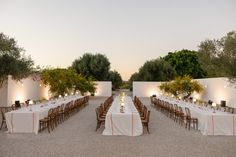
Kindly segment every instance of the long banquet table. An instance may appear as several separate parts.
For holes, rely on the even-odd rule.
[[[216,110],[214,114],[213,111],[213,109],[202,106],[199,106],[195,104],[183,101],[178,100],[171,98],[164,97],[162,96],[163,97],[158,97],[159,99],[173,104],[177,104],[177,105],[182,107],[184,112],[185,112],[185,107],[187,107],[190,109],[191,115],[192,116],[197,118],[198,120],[198,128],[204,136],[205,135],[236,135],[236,115],[226,112]]]
[[[39,120],[45,118],[43,117],[47,117],[49,109],[52,108],[56,107],[64,103],[65,104],[71,101],[73,101],[80,98],[83,98],[83,96],[75,95],[71,96],[69,96],[65,98],[61,98],[56,100],[50,101],[47,102],[34,105],[31,106],[31,111],[29,106],[27,107],[22,107],[22,108],[18,110],[14,110],[5,114],[6,116],[6,121],[9,134],[10,133],[33,133],[38,134],[39,126]]]
[[[142,134],[143,133],[143,129],[142,124],[139,113],[134,105],[134,104],[131,97],[126,96],[124,100],[125,108],[124,113],[121,113],[120,110],[120,101],[119,97],[116,97],[113,102],[106,116],[105,123],[105,130],[103,131],[103,135],[121,135],[134,136],[138,136]]]

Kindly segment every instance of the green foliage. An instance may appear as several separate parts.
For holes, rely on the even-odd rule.
[[[94,93],[96,89],[93,81],[90,77],[87,81],[83,76],[77,74],[73,69],[63,69],[57,68],[55,69],[46,69],[42,70],[41,75],[42,75],[42,79],[45,85],[49,85],[50,87],[50,91],[53,93],[54,97],[58,97],[60,95],[64,96],[67,93],[71,93],[69,92],[78,90],[80,91],[82,95],[87,92]]]
[[[112,90],[116,90],[117,89],[121,87],[119,86],[121,86],[123,81],[122,80],[121,76],[118,72],[114,70],[115,71],[111,71],[109,72],[108,81],[109,79],[112,83]]]
[[[236,31],[231,31],[233,32],[226,33],[228,34],[220,39],[206,40],[202,42],[199,46],[199,56],[200,62],[203,68],[203,69],[207,71],[208,77],[218,77],[225,76],[229,78],[233,81],[235,82],[236,80]]]
[[[149,61],[148,61],[140,68],[138,73],[133,74],[130,79],[131,82],[131,80],[134,81],[165,81],[173,79],[175,76],[175,71],[171,66],[169,63],[164,60],[160,58],[161,59],[157,59]]]
[[[199,82],[194,80],[189,76],[184,76],[182,77],[178,77],[174,80],[170,82],[166,82],[161,84],[160,87],[160,89],[166,93],[171,94],[173,94],[176,98],[181,97],[185,99],[189,97],[193,92],[197,92],[198,93],[203,91],[203,88]]]
[[[10,38],[2,33],[0,33],[0,87],[1,87],[3,82],[7,79],[8,75],[12,75],[12,78],[16,80],[21,80],[21,79],[29,76],[32,72],[34,63],[30,57],[27,57],[22,54],[23,50],[23,49],[18,46],[16,41],[12,38]]]
[[[133,74],[132,74],[129,80],[129,87],[131,91],[132,89],[132,85],[133,81],[167,81],[172,79],[175,77],[176,73],[173,67],[167,62],[164,59],[160,58],[159,58],[157,59],[145,62],[143,66],[138,70],[140,71]]]
[[[139,75],[136,71],[134,74],[132,74],[128,81],[128,86],[131,91],[133,90],[132,85],[133,81],[141,81],[139,79]]]
[[[92,77],[97,80],[100,81],[101,81],[107,80],[109,74],[110,64],[109,60],[108,59],[105,55],[99,54],[95,54],[95,55],[88,53],[87,53],[80,57],[80,58],[75,60],[72,64],[72,68],[76,70],[77,73],[82,75],[86,77],[87,78]]]
[[[122,86],[121,84],[120,89],[130,89],[130,86],[129,81],[123,81]]]
[[[183,49],[184,50],[173,52],[175,53],[169,52],[167,56],[164,57],[164,61],[165,60],[170,63],[175,70],[177,74],[177,76],[181,76],[188,75],[192,76],[194,78],[202,78],[206,76],[206,73],[202,68],[198,60],[198,54],[196,51],[192,51]]]
[[[226,73],[226,76],[230,78],[232,81],[236,82],[236,33],[235,31],[233,32],[229,32],[225,38],[224,36],[221,40],[221,44],[222,42],[224,46],[223,48],[223,52],[220,58],[221,58],[221,61],[223,61],[224,68]]]

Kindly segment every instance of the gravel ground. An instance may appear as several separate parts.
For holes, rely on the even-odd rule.
[[[149,99],[145,98],[140,99],[151,110],[150,123],[150,134],[147,134],[146,127],[142,136],[135,137],[119,136],[103,136],[102,133],[104,126],[103,126],[95,133],[96,121],[95,108],[106,99],[104,98],[96,98],[94,97],[90,99],[90,104],[85,108],[68,119],[68,120],[61,124],[50,134],[46,130],[37,135],[33,134],[6,134],[6,129],[0,130],[0,157],[55,157],[96,157],[94,156],[103,157],[114,157],[119,156],[126,157],[134,157],[132,156],[141,157],[170,157],[174,156],[177,157],[236,157],[236,136],[203,136],[199,131],[193,130],[189,131],[175,123],[175,122],[153,108],[150,105]]]

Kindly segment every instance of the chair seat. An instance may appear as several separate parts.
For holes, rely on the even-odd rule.
[[[105,118],[99,118],[99,121],[105,121]]]

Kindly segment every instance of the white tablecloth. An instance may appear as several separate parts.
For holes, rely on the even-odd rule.
[[[83,97],[78,95],[72,95],[74,96],[69,96],[64,99],[64,98],[59,99],[57,100],[51,101],[44,103],[33,105],[32,104],[32,109],[30,112],[30,107],[24,107],[18,110],[16,110],[9,112],[5,114],[8,131],[10,133],[33,133],[38,134],[39,126],[39,120],[44,118],[48,116],[48,112],[50,108],[53,108],[58,106],[64,103],[65,104],[71,101],[78,99]]]
[[[142,134],[143,133],[143,129],[139,113],[138,112],[134,105],[132,100],[131,97],[125,97],[124,101],[125,107],[125,111],[124,113],[120,113],[120,101],[119,97],[116,97],[113,102],[106,116],[105,125],[105,130],[103,131],[103,135],[121,135],[134,136],[138,136]]]
[[[202,106],[198,106],[198,105],[182,101],[170,98],[160,97],[158,98],[173,104],[177,104],[177,105],[182,107],[184,112],[185,112],[185,107],[188,107],[190,110],[192,118],[193,117],[199,118],[198,119],[198,128],[204,136],[205,135],[236,135],[236,115],[221,111],[217,111],[216,109],[215,113],[213,113],[213,109]]]

